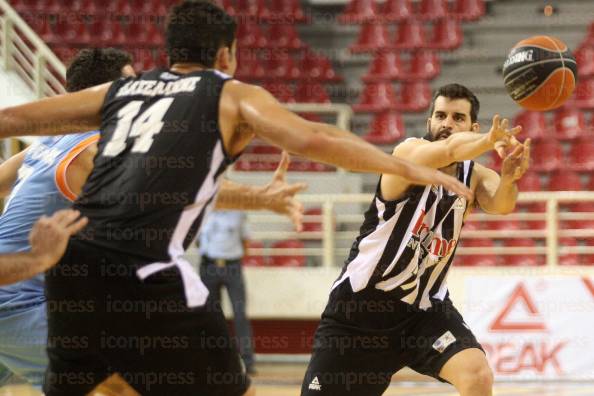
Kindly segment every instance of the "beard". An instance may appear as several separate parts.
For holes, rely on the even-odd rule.
[[[443,128],[437,131],[437,133],[434,133],[428,128],[426,135],[422,138],[431,142],[439,140],[444,140],[451,136],[452,132],[451,128]]]

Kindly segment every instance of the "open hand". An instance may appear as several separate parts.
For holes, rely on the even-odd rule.
[[[508,119],[501,120],[500,116],[496,114],[493,118],[492,126],[488,134],[489,136],[489,140],[493,145],[500,158],[505,158],[508,152],[512,151],[521,144],[515,137],[522,129],[520,125],[510,129]]]

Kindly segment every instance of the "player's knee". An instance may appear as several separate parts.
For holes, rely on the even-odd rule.
[[[490,396],[492,391],[494,380],[492,370],[486,365],[481,365],[468,370],[461,377],[460,391],[462,395],[471,395]]]
[[[256,394],[255,388],[254,386],[250,386],[247,391],[242,395],[245,396],[255,396]]]

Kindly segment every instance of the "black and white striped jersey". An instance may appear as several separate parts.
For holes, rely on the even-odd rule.
[[[355,294],[362,291],[372,289],[388,293],[390,300],[398,300],[422,310],[426,310],[432,306],[432,301],[444,301],[448,295],[446,280],[456,249],[467,206],[466,199],[448,191],[440,186],[412,186],[402,198],[392,201],[382,199],[378,182],[378,188],[360,229],[360,235],[356,238],[342,272],[332,287],[333,291],[345,282],[350,282],[350,288],[341,288]],[[473,168],[473,160],[457,163],[457,178],[469,187]],[[335,298],[337,293],[332,293],[331,298]]]

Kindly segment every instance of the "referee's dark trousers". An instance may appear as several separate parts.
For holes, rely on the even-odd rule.
[[[211,258],[202,254],[200,269],[200,275],[209,292],[208,304],[213,304],[217,307],[221,308],[221,288],[226,287],[233,309],[235,334],[238,344],[240,353],[248,372],[252,372],[254,365],[253,346],[251,326],[247,318],[246,311],[246,296],[243,273],[241,263],[241,259],[236,259],[228,260]]]

